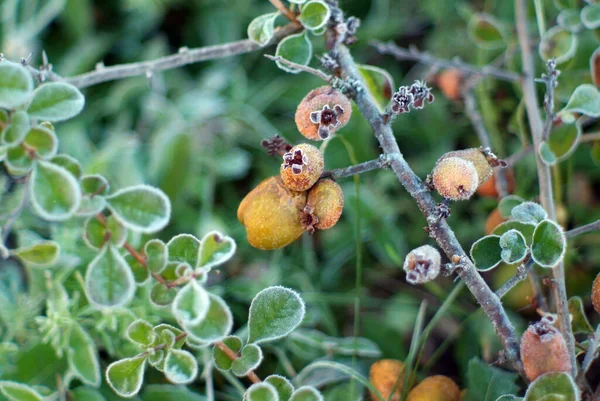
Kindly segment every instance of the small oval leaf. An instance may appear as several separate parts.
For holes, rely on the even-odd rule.
[[[317,30],[326,25],[331,15],[331,11],[328,5],[324,2],[320,0],[310,0],[301,7],[301,12],[298,19],[304,27],[310,30]]]
[[[276,50],[276,56],[282,57],[282,58],[300,65],[308,65],[312,57],[312,44],[305,32],[297,34],[288,36],[279,43]],[[277,66],[284,71],[295,74],[300,72],[300,70],[288,66],[279,61],[276,61]]]
[[[276,389],[269,383],[262,382],[254,384],[247,389],[244,395],[243,401],[280,401]]]
[[[56,154],[58,146],[58,139],[54,132],[42,126],[38,126],[30,129],[24,139],[23,146],[28,150],[26,151],[34,152],[37,157],[46,160],[53,158]]]
[[[28,100],[33,89],[33,81],[31,76],[27,70],[22,65],[6,61],[2,61],[0,64],[0,108],[12,109],[23,104]]]
[[[31,191],[31,203],[36,213],[45,220],[54,221],[66,220],[72,216],[78,208],[81,200],[81,194],[79,186],[76,179],[66,169],[46,161],[38,160],[35,164],[32,175],[30,179]]]
[[[190,352],[177,349],[171,349],[167,354],[164,364],[164,373],[166,378],[174,384],[188,384],[195,380],[198,373],[198,364],[194,356]]]
[[[475,13],[471,18],[468,25],[468,33],[471,40],[483,49],[497,49],[505,46],[504,29],[501,23],[497,19],[490,15],[485,13]]]
[[[2,132],[2,143],[8,145],[12,145],[19,144],[25,137],[30,128],[30,122],[28,114],[24,111],[17,111],[12,114],[10,122],[5,128]]]
[[[219,370],[226,371],[230,370],[233,362],[219,347],[215,346],[213,348],[213,358],[215,365]],[[237,354],[241,349],[243,344],[241,339],[236,336],[228,336],[222,340],[231,350]]]
[[[119,190],[106,198],[108,208],[119,221],[126,227],[134,231],[145,233],[153,233],[160,230],[166,226],[169,220],[171,211],[171,203],[165,194],[160,190],[148,185],[138,185]]]
[[[11,252],[28,265],[36,267],[44,267],[51,266],[56,263],[60,255],[60,245],[54,241],[43,241],[27,247],[25,247],[16,249]]]
[[[146,347],[153,343],[156,338],[156,334],[153,330],[152,325],[146,321],[142,319],[137,319],[128,326],[126,333],[126,337],[132,342],[141,346]]]
[[[569,122],[574,122],[575,118],[572,113],[578,113],[593,117],[600,117],[600,93],[594,85],[588,84],[582,84],[577,87],[571,96],[567,104],[558,114],[564,122],[571,123]]]
[[[596,4],[589,4],[581,10],[581,21],[586,28],[591,29],[595,29],[600,27],[600,5]]]
[[[544,220],[548,217],[547,213],[542,206],[534,202],[524,202],[516,206],[511,210],[511,214],[514,219],[523,223],[536,224]]]
[[[146,256],[147,269],[151,272],[156,273],[160,273],[166,266],[168,258],[168,249],[165,243],[158,239],[152,239],[145,244],[144,248],[144,252]]]
[[[89,265],[85,277],[85,287],[86,293],[91,304],[100,309],[118,307],[126,305],[134,296],[136,288],[134,277],[127,263],[114,246],[110,245],[104,247],[101,251],[92,261]]]
[[[555,57],[557,64],[560,64],[570,60],[576,53],[578,41],[577,40],[577,36],[559,26],[555,26],[545,32],[541,39],[539,46],[539,54],[543,61],[547,61]]]
[[[315,388],[311,386],[302,386],[295,390],[291,397],[289,401],[323,401],[323,397],[319,391]]]
[[[499,265],[502,260],[500,242],[500,237],[496,235],[489,235],[491,236],[486,236],[473,243],[470,252],[471,257],[478,271],[487,271],[492,269]]]
[[[216,232],[211,232],[205,235],[201,242],[199,253],[198,264],[196,264],[207,271],[216,266],[223,264],[232,257],[236,249],[236,243],[232,238],[215,231]]]
[[[24,384],[10,381],[0,381],[0,393],[6,397],[10,401],[42,401],[43,397],[39,393],[29,386]]]
[[[518,230],[512,229],[503,234],[500,238],[499,243],[502,250],[501,255],[502,261],[508,264],[514,264],[519,263],[525,259],[528,249],[525,238]]]
[[[248,38],[252,41],[260,45],[260,46],[264,46],[269,43],[272,38],[274,34],[274,24],[275,20],[280,13],[277,12],[261,15],[253,19],[249,25],[247,31]]]
[[[55,164],[64,168],[72,174],[76,179],[80,179],[82,174],[82,168],[78,160],[68,155],[64,154],[60,154],[53,157],[50,161]]]
[[[191,325],[196,325],[202,322],[209,310],[210,300],[208,293],[196,280],[192,279],[184,287],[180,289],[173,301],[172,308],[173,314],[175,318],[181,321],[182,325],[186,324]]]
[[[562,372],[553,372],[542,375],[529,385],[525,397],[525,401],[545,401],[550,400],[573,401],[579,400],[579,391],[576,385],[571,378],[569,374]]]
[[[241,352],[241,356],[236,359],[232,362],[231,369],[233,374],[239,377],[245,377],[251,371],[256,369],[261,363],[263,359],[263,355],[262,351],[260,347],[254,344],[248,344],[242,348]]]
[[[279,396],[279,401],[289,400],[294,390],[294,387],[290,381],[286,378],[282,376],[278,375],[269,375],[264,381],[272,385],[276,390]]]
[[[531,252],[533,260],[541,267],[552,268],[563,258],[566,251],[566,239],[563,230],[557,223],[550,220],[543,220],[536,228],[533,235],[533,241],[531,247]]]
[[[99,386],[101,380],[100,367],[96,345],[93,339],[79,324],[75,323],[72,327],[69,338],[68,361],[70,371],[79,379],[84,383],[93,386]]]
[[[146,355],[127,358],[111,363],[106,370],[106,379],[111,388],[121,397],[129,398],[138,393],[142,385],[146,364]]]
[[[40,120],[46,120],[52,122],[62,121],[71,118],[80,113],[84,106],[85,101],[84,97],[76,87],[70,84],[62,82],[53,82],[42,85],[35,90],[33,98],[28,107],[27,110],[32,118]]]
[[[210,305],[205,319],[200,324],[194,325],[185,325],[183,327],[190,337],[198,342],[208,345],[221,340],[230,334],[233,324],[233,318],[230,310],[227,304],[218,296],[213,294],[209,294],[210,300]]]

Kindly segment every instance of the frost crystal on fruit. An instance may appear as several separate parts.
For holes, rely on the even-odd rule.
[[[326,139],[330,136],[331,132],[331,127],[336,128],[341,124],[340,120],[337,118],[344,113],[344,109],[338,103],[332,108],[326,104],[321,110],[310,113],[310,117],[311,121],[315,124],[319,124],[318,133],[320,138]]]
[[[407,274],[406,277],[407,281],[412,284],[421,284],[435,279],[439,274],[441,266],[441,258],[440,254],[436,249],[429,245],[425,245],[411,251],[406,258],[403,267]]]
[[[302,167],[308,163],[308,159],[306,155],[304,155],[302,149],[297,149],[293,152],[285,153],[283,157],[284,161],[282,165],[284,170],[290,168],[294,174],[302,174]]]

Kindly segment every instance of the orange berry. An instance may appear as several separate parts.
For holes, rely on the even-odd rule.
[[[384,399],[388,400],[397,381],[398,385],[395,389],[391,401],[400,401],[403,386],[404,374],[404,366],[402,362],[394,359],[383,359],[376,362],[371,366],[370,371],[369,379],[372,385],[377,389]],[[371,396],[372,400],[378,400],[378,397],[371,391]]]
[[[438,75],[437,80],[437,85],[447,98],[451,100],[459,100],[461,97],[461,88],[463,75],[462,75],[461,71],[455,68],[451,68],[443,71]]]
[[[299,144],[283,155],[283,162],[280,169],[280,174],[284,184],[288,188],[294,191],[306,191],[312,187],[322,175],[324,167],[324,159],[319,149],[312,145],[308,144]]]
[[[493,173],[493,169],[485,154],[478,148],[470,148],[468,149],[448,152],[441,158],[454,157],[458,157],[471,162],[475,167],[478,177],[478,186],[482,184],[491,177]]]
[[[300,237],[303,231],[300,221],[300,214],[306,203],[306,193],[292,191],[285,186],[279,176],[266,178],[242,200],[237,212],[238,219],[246,228],[248,242],[254,247],[265,250],[270,250],[284,247]]]
[[[440,375],[428,377],[412,389],[408,395],[407,401],[459,401],[460,395],[460,390],[457,384],[448,377]]]
[[[313,208],[310,211],[316,219],[313,224],[307,225],[322,230],[329,229],[337,223],[342,213],[344,204],[344,195],[341,187],[334,181],[330,179],[320,179],[308,192],[307,203],[306,207]]]
[[[522,337],[520,346],[523,365],[527,377],[531,382],[541,375],[551,372],[570,372],[572,368],[566,342],[560,331],[552,325],[553,320],[547,317],[529,326]]]
[[[465,200],[470,198],[478,187],[478,175],[475,167],[473,163],[462,158],[456,157],[449,157],[443,156],[436,164],[432,173],[433,184],[438,192],[445,198],[452,200]]]
[[[322,86],[311,91],[301,101],[296,110],[295,119],[298,130],[308,139],[320,141],[326,139],[344,126],[350,119],[352,112],[352,106],[350,100],[340,92],[328,86]]]
[[[600,313],[600,274],[598,274],[595,279],[593,283],[592,290],[592,300],[593,306],[596,311],[596,312]]]
[[[477,190],[477,194],[484,197],[489,197],[496,198],[499,196],[496,189],[496,185],[495,176],[493,175],[481,184]],[[513,193],[515,189],[516,185],[515,177],[512,169],[506,169],[505,174],[507,186],[507,190],[509,194]]]

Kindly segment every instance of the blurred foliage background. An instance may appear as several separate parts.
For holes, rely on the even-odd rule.
[[[322,82],[309,74],[287,75],[259,53],[206,62],[145,77],[130,78],[85,88],[86,106],[81,116],[56,126],[62,152],[80,159],[86,173],[101,173],[110,179],[114,188],[143,182],[161,187],[174,203],[171,223],[161,235],[166,239],[185,231],[199,236],[215,228],[237,239],[238,253],[213,283],[230,303],[238,323],[246,321],[247,305],[257,292],[268,285],[281,284],[300,290],[309,307],[306,325],[334,336],[351,336],[358,318],[358,334],[376,341],[387,358],[405,358],[419,304],[425,298],[431,316],[455,284],[447,277],[421,287],[408,286],[401,267],[405,256],[412,248],[432,242],[423,229],[426,221],[391,171],[370,172],[361,176],[358,184],[351,178],[341,180],[347,201],[341,221],[333,229],[302,238],[286,248],[269,253],[251,248],[236,217],[237,205],[251,188],[267,177],[278,174],[280,159],[267,156],[260,145],[261,140],[279,133],[293,144],[305,141],[295,128],[294,111],[304,95]],[[45,50],[56,73],[68,77],[107,65],[151,59],[176,52],[179,48],[212,45],[245,38],[247,24],[256,16],[273,10],[267,0],[47,0],[1,0],[0,7],[17,6],[17,20],[1,17],[0,50],[13,61],[32,53],[32,65],[41,63],[41,50]],[[461,101],[448,100],[436,87],[435,69],[377,54],[370,40],[392,40],[404,47],[414,45],[441,58],[459,57],[469,63],[484,65],[504,56],[504,68],[518,70],[520,64],[514,29],[513,2],[501,0],[340,0],[343,10],[363,20],[353,52],[358,62],[386,68],[399,85],[426,78],[437,97],[431,107],[397,118],[393,127],[402,152],[417,174],[424,178],[440,155],[451,150],[480,146]],[[492,328],[465,289],[430,338],[421,357],[421,373],[443,373],[464,384],[467,363],[474,355],[495,362],[499,345]],[[599,219],[600,171],[586,142],[572,157],[554,169],[557,203],[566,229]],[[485,78],[476,88],[476,97],[497,154],[508,158],[530,141],[520,102],[520,88],[508,83]],[[368,124],[356,110],[350,122],[326,148],[326,168],[342,167],[378,157],[379,149]],[[600,234],[589,234],[571,242],[566,261],[569,294],[582,296],[589,310],[590,283],[600,268]],[[499,200],[477,196],[466,202],[453,204],[449,222],[466,249],[484,234],[485,222]],[[596,33],[590,30],[581,36],[577,55],[563,67],[557,102],[564,103],[576,85],[589,80],[589,55],[599,45]],[[0,289],[0,298],[15,308],[0,307],[0,331],[13,330],[18,341],[26,342],[30,326],[26,321],[42,306],[19,300],[19,295],[6,286]],[[479,49],[468,36],[466,28],[473,12],[486,12],[496,17],[505,27],[507,47],[494,50]],[[63,262],[81,246],[80,223],[52,226],[26,213],[14,228],[50,232],[63,246]],[[516,195],[534,200],[538,193],[534,158],[531,153],[515,166]],[[504,300],[522,331],[526,321],[537,314],[526,298],[531,293],[525,280]],[[42,361],[52,361],[51,349],[45,348],[23,356],[20,375],[25,378]],[[484,276],[495,290],[514,273],[514,267],[503,266]],[[315,355],[291,348],[292,363],[299,369]],[[52,368],[37,373],[34,382],[53,383]],[[550,27],[558,13],[551,0],[545,2]],[[325,52],[322,37],[312,37],[316,56]],[[28,284],[44,292],[42,280],[34,277]],[[353,306],[358,293],[361,299],[361,314],[355,315]],[[362,284],[356,289],[357,264],[362,265]],[[76,263],[83,272],[89,260]],[[0,269],[5,281],[10,269]],[[3,176],[6,189],[12,184]]]

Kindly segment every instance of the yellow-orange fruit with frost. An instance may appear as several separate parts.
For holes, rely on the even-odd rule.
[[[314,228],[322,230],[328,229],[334,226],[338,221],[342,213],[344,204],[344,196],[341,186],[331,179],[321,179],[308,191],[307,206],[312,207],[312,212],[317,219],[317,223],[314,224]]]
[[[521,338],[520,348],[522,361],[525,373],[528,379],[533,381],[541,375],[551,372],[564,372],[569,373],[571,370],[571,364],[566,342],[560,331],[553,326],[551,321],[544,317],[543,319],[529,326]]]
[[[309,139],[319,141],[326,139],[347,124],[352,114],[352,106],[350,101],[345,95],[329,86],[323,86],[313,90],[306,95],[298,105],[295,116],[295,121],[298,129],[302,135]]]
[[[592,300],[593,306],[596,311],[596,312],[600,313],[600,274],[598,274],[593,282],[592,291]]]
[[[408,395],[407,401],[459,401],[460,397],[460,389],[456,383],[448,377],[440,375],[426,377],[424,380],[412,389]]]
[[[470,198],[476,190],[478,186],[478,175],[475,167],[473,163],[462,158],[456,157],[442,157],[436,164],[432,173],[432,180],[436,190],[445,198],[452,200],[465,200]]]
[[[469,161],[474,165],[477,172],[478,178],[478,186],[481,185],[491,177],[493,173],[493,169],[488,160],[485,154],[478,148],[470,148],[468,149],[458,150],[449,152],[443,155],[441,159],[452,157],[457,157]]]
[[[402,362],[394,359],[382,359],[373,364],[370,369],[369,379],[372,385],[377,389],[384,399],[388,400],[397,381],[398,385],[393,392],[391,399],[391,401],[400,401],[403,386],[404,372],[404,366]],[[371,396],[372,400],[378,400],[379,398],[371,391]]]
[[[279,176],[266,178],[244,198],[240,204],[237,213],[238,219],[246,228],[248,242],[255,248],[266,250],[270,250],[284,247],[300,237],[303,231],[300,221],[300,214],[306,203],[306,193],[292,191],[285,186]]]
[[[306,191],[312,187],[322,175],[324,168],[324,159],[319,149],[312,145],[308,144],[299,144],[283,155],[283,162],[280,169],[280,174],[285,186],[291,190],[296,191]]]

